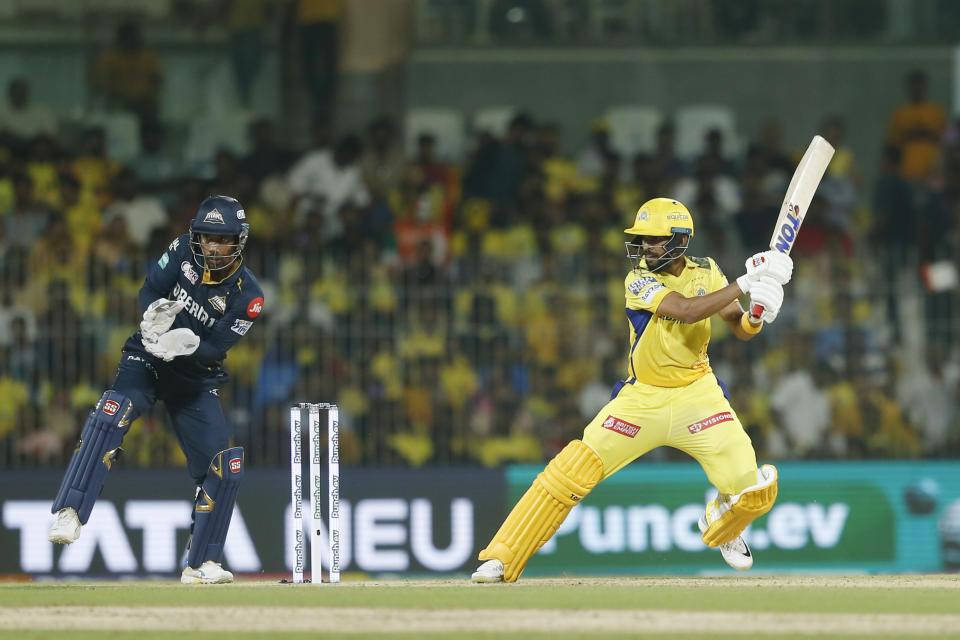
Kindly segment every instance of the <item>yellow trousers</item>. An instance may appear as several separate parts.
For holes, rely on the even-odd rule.
[[[702,466],[709,480],[722,494],[736,494],[756,482],[757,462],[751,442],[725,396],[715,376],[711,372],[686,387],[671,388],[657,387],[639,382],[624,385],[616,397],[607,404],[585,428],[583,441],[598,454],[603,463],[602,479],[608,477],[629,463],[653,449],[662,446],[670,446],[688,453]]]

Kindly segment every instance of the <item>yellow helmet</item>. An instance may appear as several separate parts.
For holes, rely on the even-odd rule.
[[[633,226],[624,230],[626,234],[648,236],[672,236],[676,234],[684,234],[693,237],[694,233],[693,219],[690,213],[682,203],[668,198],[656,198],[648,201],[639,208]]]

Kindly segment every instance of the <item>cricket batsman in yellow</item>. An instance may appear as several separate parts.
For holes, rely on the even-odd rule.
[[[769,464],[758,469],[754,449],[729,403],[726,390],[712,372],[707,354],[711,316],[718,313],[740,340],[749,340],[775,319],[783,302],[783,285],[789,282],[793,267],[790,256],[772,250],[756,254],[746,261],[746,273],[730,284],[713,259],[685,256],[694,231],[693,217],[681,202],[659,197],[641,205],[632,227],[625,230],[627,254],[634,265],[625,278],[626,314],[630,324],[628,377],[615,385],[611,399],[585,428],[582,440],[572,440],[540,473],[478,558],[483,562],[472,577],[474,582],[516,582],[530,557],[552,537],[571,509],[601,481],[654,448],[666,445],[682,450],[697,460],[720,495],[707,504],[699,523],[704,543],[719,548],[727,564],[744,571],[753,565],[753,557],[741,533],[755,519],[769,511],[777,496],[777,469]],[[740,306],[739,297],[746,294],[765,310],[757,320]]]

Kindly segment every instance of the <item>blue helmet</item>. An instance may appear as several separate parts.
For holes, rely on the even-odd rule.
[[[245,246],[249,233],[249,227],[243,207],[239,201],[233,197],[219,195],[206,198],[201,204],[195,217],[191,221],[189,227],[191,249],[198,265],[205,268],[206,263],[200,242],[200,234],[227,236],[236,236],[237,242],[233,245],[234,251],[229,256],[235,260],[239,258]]]

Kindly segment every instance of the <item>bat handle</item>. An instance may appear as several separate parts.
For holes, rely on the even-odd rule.
[[[759,304],[752,304],[750,311],[751,317],[757,320],[760,319],[764,311],[764,307]]]

